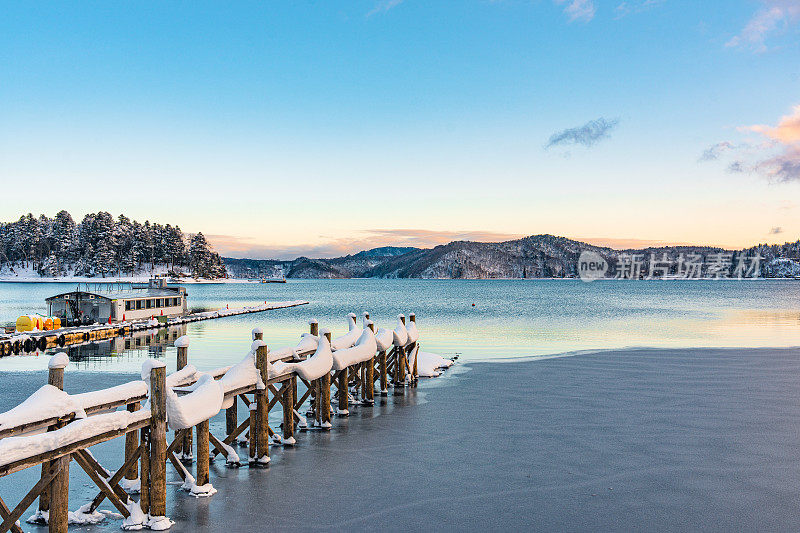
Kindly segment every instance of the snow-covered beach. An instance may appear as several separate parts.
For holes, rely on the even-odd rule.
[[[219,494],[201,501],[179,490],[168,490],[168,506],[175,531],[299,530],[384,527],[390,529],[427,530],[433,522],[472,532],[500,527],[533,530],[643,530],[658,524],[659,530],[796,530],[800,525],[795,496],[800,480],[800,445],[795,432],[800,423],[800,387],[794,377],[800,369],[800,353],[797,349],[619,350],[537,361],[461,364],[437,380],[426,380],[404,397],[380,399],[372,409],[356,408],[329,432],[301,433],[294,448],[273,447],[271,467],[266,470],[228,469],[221,459],[212,464],[212,477]],[[7,373],[11,383],[0,402],[0,411],[10,408],[46,379],[42,372]],[[72,372],[66,381],[66,391],[83,391],[130,381],[129,374],[104,374],[102,384],[89,372]],[[31,471],[0,480],[0,490],[12,500],[39,474]],[[79,503],[95,495],[88,483],[72,483],[70,498]],[[118,531],[120,520],[108,519],[92,531]],[[102,463],[112,446],[100,445],[94,453]],[[212,429],[225,427],[223,414],[212,420]],[[26,525],[26,532],[45,529]]]

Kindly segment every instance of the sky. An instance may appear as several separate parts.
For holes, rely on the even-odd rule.
[[[373,0],[298,2],[81,2],[59,3],[3,2],[0,29],[0,221],[66,209],[76,218],[102,210],[203,232],[224,256],[265,258],[330,257],[382,245],[431,246],[461,239],[496,241],[545,232],[617,247],[688,243],[739,248],[763,242],[778,243],[800,239],[800,0]]]

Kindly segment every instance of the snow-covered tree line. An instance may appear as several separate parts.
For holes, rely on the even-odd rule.
[[[36,217],[31,214],[23,215],[16,222],[0,223],[0,266],[30,268],[45,276],[60,276],[67,275],[107,277],[141,273],[167,269],[175,274],[187,272],[196,277],[216,278],[226,276],[226,269],[219,255],[212,249],[201,232],[187,238],[178,226],[134,221],[122,214],[116,219],[108,212],[89,213],[77,224],[66,210],[62,210],[52,218],[42,215]]]

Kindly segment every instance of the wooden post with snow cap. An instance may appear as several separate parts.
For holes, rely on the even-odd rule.
[[[53,479],[48,487],[40,497],[40,510],[49,512],[48,523],[50,532],[67,532],[68,521],[69,463],[71,456],[67,455],[54,461],[42,463],[42,478],[46,475],[50,469],[55,468],[61,461],[61,470]],[[62,390],[64,385],[64,369],[69,364],[68,354],[61,352],[51,357],[48,366],[48,384]],[[54,430],[62,427],[64,423],[57,423],[47,430]]]
[[[374,375],[375,353],[366,363],[365,378],[363,381],[363,390],[362,392],[364,401],[370,404],[374,403]],[[364,313],[368,320],[367,324],[367,325],[374,335],[375,332],[375,326],[373,322],[368,319],[368,313]]]
[[[349,401],[348,378],[348,366],[339,371],[338,380],[338,403],[337,416],[349,416]]]
[[[177,354],[176,369],[179,371],[186,367],[188,363],[188,354],[189,340],[188,336],[184,335],[174,340],[174,345],[177,349]],[[193,459],[193,439],[191,431],[185,431],[182,443],[178,444],[176,451],[181,459],[190,463]]]
[[[323,429],[329,429],[331,426],[331,398],[330,394],[331,388],[331,377],[330,372],[326,372],[320,379],[320,393],[319,397],[320,409],[320,424]],[[325,337],[329,344],[331,341],[331,332],[327,329],[323,329],[320,333],[325,336]]]
[[[260,375],[261,383],[258,382],[255,393],[256,406],[255,421],[255,434],[253,434],[253,428],[251,426],[251,439],[256,438],[256,443],[255,448],[256,452],[255,465],[266,465],[270,462],[269,451],[268,402],[268,396],[266,384],[268,381],[268,349],[263,340],[263,334],[259,334],[257,339],[253,343],[256,348],[256,357],[255,364]]]
[[[150,459],[149,464],[150,486],[149,496],[150,516],[157,518],[166,516],[166,452],[167,448],[166,435],[166,368],[163,362],[151,360],[150,377],[150,406],[151,410],[150,429]]]

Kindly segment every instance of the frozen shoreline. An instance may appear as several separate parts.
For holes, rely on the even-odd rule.
[[[557,359],[502,363],[460,363],[438,380],[426,380],[400,397],[376,398],[375,407],[354,407],[348,418],[336,418],[331,432],[299,432],[295,448],[272,447],[270,469],[229,469],[219,460],[213,463],[211,477],[218,494],[201,502],[177,490],[168,490],[168,509],[178,531],[351,529],[371,528],[377,523],[392,524],[390,529],[427,530],[437,524],[467,531],[494,529],[551,530],[798,530],[800,521],[795,509],[800,478],[800,444],[795,435],[800,422],[800,385],[794,377],[800,372],[800,349],[649,349],[601,352]],[[3,412],[46,381],[46,372],[13,373],[4,376],[12,386],[0,401]],[[66,388],[83,391],[123,382],[131,376],[104,374],[100,384],[92,371],[73,371],[66,378]],[[40,476],[37,468],[0,479],[0,493],[8,502],[24,491]],[[117,466],[121,451],[119,442],[93,452],[104,465]],[[81,488],[69,501],[73,510],[93,497],[97,490]],[[107,520],[92,530],[119,531],[119,520]],[[225,424],[224,413],[212,419],[211,428],[218,435]],[[296,502],[299,493],[314,505],[314,513]],[[308,483],[309,472],[319,472],[312,483]],[[26,531],[46,530],[28,525]],[[236,507],[234,524],[229,509]]]

